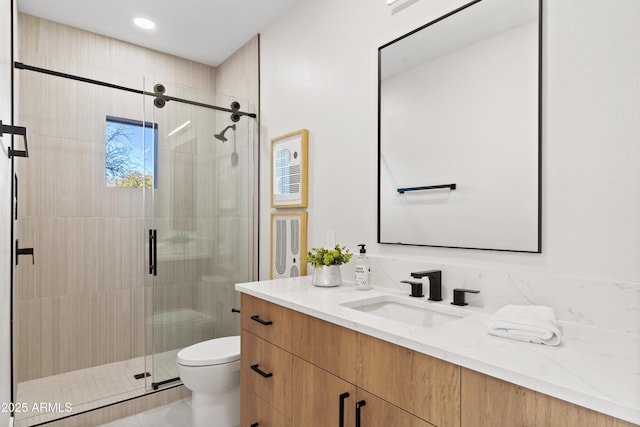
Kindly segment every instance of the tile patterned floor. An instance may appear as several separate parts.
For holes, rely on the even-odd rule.
[[[70,372],[23,382],[19,383],[15,402],[26,403],[28,408],[40,405],[58,404],[61,409],[50,412],[34,410],[21,413],[16,412],[15,426],[20,427],[52,420],[69,414],[64,411],[64,405],[68,403],[73,413],[82,412],[115,402],[144,394],[145,390],[145,379],[135,379],[134,375],[145,371],[145,357],[140,357],[128,360]]]
[[[24,427],[52,420],[69,415],[65,410],[65,404],[69,403],[73,413],[83,412],[116,402],[143,395],[145,391],[145,379],[135,379],[133,375],[153,370],[151,366],[145,367],[145,356],[132,359],[23,382],[18,384],[16,402],[24,403],[31,410],[22,413],[16,412],[14,423],[15,427]],[[160,380],[177,377],[177,369],[175,363],[177,349],[157,356],[154,364],[156,375]],[[45,410],[32,410],[35,404],[38,409],[40,404],[49,405],[53,404],[54,409],[52,413]],[[151,357],[146,361],[151,365]]]

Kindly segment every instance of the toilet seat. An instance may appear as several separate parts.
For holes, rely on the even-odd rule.
[[[240,336],[230,336],[201,342],[185,348],[178,352],[177,357],[177,363],[184,366],[208,366],[225,364],[240,360]]]

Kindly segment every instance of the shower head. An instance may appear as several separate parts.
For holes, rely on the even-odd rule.
[[[235,131],[236,127],[235,123],[234,125],[230,125],[225,128],[219,133],[214,135],[215,138],[223,142],[225,142],[228,140],[227,139],[224,135],[227,130],[231,128],[231,129]]]

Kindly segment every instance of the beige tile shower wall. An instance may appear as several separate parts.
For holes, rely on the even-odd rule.
[[[216,79],[215,92],[219,94],[238,97],[247,100],[253,105],[256,110],[251,112],[256,112],[259,104],[259,36],[256,36],[247,43],[216,68]]]
[[[251,106],[249,112],[257,113],[258,119],[241,118],[249,122],[249,130],[252,134],[250,140],[253,146],[243,148],[249,151],[253,162],[257,163],[259,158],[259,108],[260,102],[259,95],[259,61],[260,39],[257,35],[217,67],[215,90],[216,94],[231,95],[248,101]],[[232,255],[219,258],[220,264],[229,266],[229,271],[241,271],[248,269],[251,280],[257,280],[258,276],[257,255],[258,246],[248,247],[249,242],[257,240],[252,237],[257,236],[258,218],[256,209],[254,216],[253,226],[249,231],[250,235],[232,239],[233,245],[227,249]],[[213,303],[219,305],[214,311],[218,313],[225,313],[226,307],[221,306],[224,301],[235,300],[235,306],[239,308],[239,295],[232,287],[222,282],[215,285],[213,289],[217,296]],[[233,316],[220,315],[216,320],[216,335],[230,335],[239,333],[237,319]],[[258,207],[258,175],[249,176],[248,195],[242,199],[248,204],[252,199],[253,206]],[[219,219],[222,230],[240,230],[239,224],[247,219],[240,217],[229,217]],[[233,255],[251,253],[252,259],[248,267],[246,258]]]
[[[145,258],[144,207],[140,189],[118,189],[106,187],[104,178],[105,138],[105,115],[143,120],[142,101],[138,95],[22,70],[20,74],[20,106],[18,122],[29,128],[30,158],[19,170],[20,207],[20,244],[36,248],[35,265],[23,256],[16,271],[16,378],[18,382],[144,355],[145,349]],[[213,92],[216,73],[214,68],[30,16],[21,14],[19,18],[20,48],[17,60],[26,64],[78,75],[134,88],[143,88],[143,75],[165,83],[173,83]]]

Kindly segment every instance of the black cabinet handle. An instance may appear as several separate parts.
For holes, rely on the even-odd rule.
[[[356,403],[356,420],[355,425],[356,427],[360,427],[361,413],[360,408],[366,405],[366,401],[362,400]]]
[[[250,427],[258,427],[259,425],[259,423],[257,422],[252,424],[251,423]]]
[[[267,321],[260,319],[259,315],[255,315],[251,316],[251,319],[265,326],[272,325],[273,322],[271,321]]]
[[[240,310],[236,308],[232,308],[231,311],[233,313],[238,313],[242,312]]]
[[[345,399],[349,397],[351,395],[347,392],[343,393],[339,396],[339,427],[344,427],[344,407]]]
[[[274,374],[272,373],[267,373],[259,369],[259,364],[254,364],[256,365],[251,365],[251,369],[261,375],[262,377],[267,378],[271,377]]]

